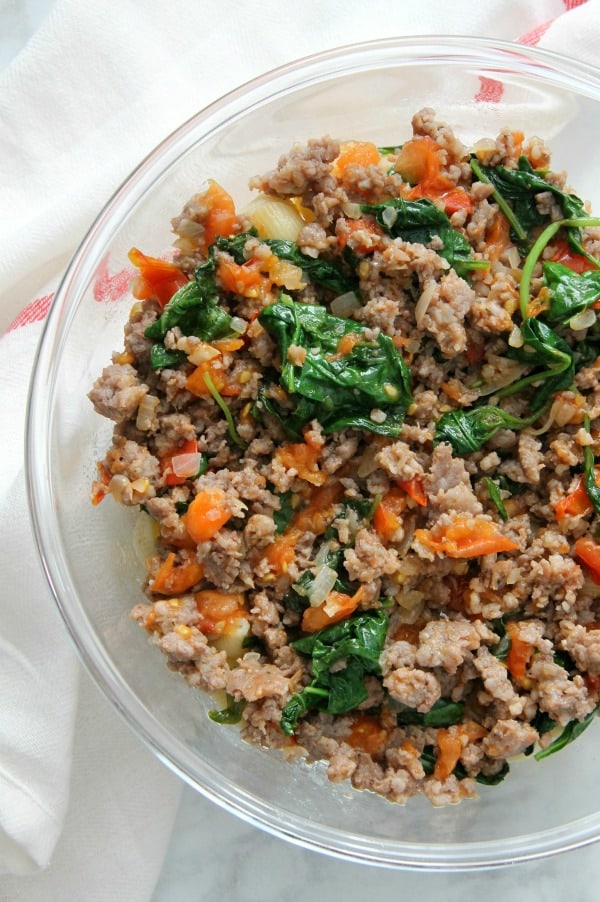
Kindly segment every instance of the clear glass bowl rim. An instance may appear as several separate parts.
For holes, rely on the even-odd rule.
[[[468,36],[426,35],[388,38],[343,46],[298,59],[250,80],[195,114],[160,143],[134,170],[106,203],[77,249],[57,289],[42,335],[34,364],[26,415],[25,462],[28,501],[36,546],[50,588],[82,663],[111,704],[143,742],[178,776],[215,803],[261,829],[303,847],[343,859],[391,868],[439,871],[464,871],[497,867],[521,861],[534,860],[587,845],[600,839],[600,812],[551,829],[500,840],[469,843],[441,843],[423,844],[374,840],[328,828],[297,816],[280,816],[267,802],[241,790],[174,738],[139,701],[94,637],[90,622],[72,586],[58,539],[57,502],[52,490],[51,432],[53,399],[62,345],[85,285],[99,259],[95,249],[104,247],[125,209],[130,211],[156,180],[190,148],[190,137],[200,142],[210,131],[254,105],[329,75],[380,67],[390,61],[399,66],[444,62],[475,66],[493,75],[508,69],[553,83],[600,101],[600,70],[559,54],[511,42]]]

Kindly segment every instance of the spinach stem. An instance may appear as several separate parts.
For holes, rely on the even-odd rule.
[[[522,319],[527,320],[530,295],[530,286],[533,271],[544,249],[558,231],[563,227],[568,228],[600,227],[600,218],[590,218],[566,219],[558,220],[552,223],[539,235],[526,258],[522,271],[520,286],[520,307]]]
[[[205,372],[203,375],[203,379],[210,393],[222,411],[228,424],[228,431],[233,442],[240,448],[245,449],[247,444],[241,438],[238,433],[230,410],[227,404],[222,397],[216,387],[209,373]]]
[[[523,242],[527,239],[527,234],[514,214],[510,206],[503,196],[495,187],[489,178],[483,172],[477,160],[472,158],[470,164],[473,171],[480,181],[493,186],[492,196],[500,209],[510,223],[512,229],[519,241]]]

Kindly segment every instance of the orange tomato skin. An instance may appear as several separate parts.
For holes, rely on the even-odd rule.
[[[199,582],[203,575],[204,569],[202,565],[192,560],[178,566],[175,565],[175,554],[171,552],[156,573],[150,588],[151,592],[164,595],[177,595],[185,592]]]
[[[321,486],[327,481],[327,475],[319,470],[318,463],[321,449],[304,443],[282,445],[277,451],[275,457],[286,469],[295,469],[300,478],[316,486]]]
[[[303,631],[309,633],[314,633],[346,618],[355,611],[358,604],[357,596],[350,596],[343,593],[332,591],[324,602],[317,606],[306,608],[303,614],[301,627]]]
[[[379,537],[382,541],[387,542],[392,541],[397,532],[402,526],[402,515],[406,508],[406,492],[400,487],[392,487],[384,496],[381,500],[377,508],[373,517],[373,526]]]
[[[227,504],[225,492],[218,488],[205,489],[197,494],[192,501],[183,517],[188,534],[196,544],[212,539],[227,522],[231,519],[232,515]]]
[[[506,662],[508,671],[516,680],[521,681],[526,677],[526,669],[533,653],[533,646],[529,643],[520,638],[517,625],[509,621],[506,627],[511,643]]]
[[[600,546],[591,537],[583,537],[576,540],[574,549],[575,556],[580,562],[584,564],[590,576],[595,583],[600,584]]]
[[[189,281],[188,277],[174,264],[168,261],[145,255],[136,248],[132,248],[128,255],[130,260],[140,271],[139,275],[132,284],[132,295],[139,300],[144,300],[151,297],[155,297],[163,308],[176,292],[180,288]]]
[[[345,740],[351,747],[360,749],[368,754],[374,756],[383,751],[388,738],[388,731],[381,724],[377,718],[369,715],[359,715],[353,723],[349,735]]]
[[[218,236],[229,237],[235,232],[236,218],[234,201],[225,189],[214,180],[209,180],[209,187],[201,198],[208,208],[208,212],[204,221],[204,239],[207,250]]]
[[[453,558],[469,558],[494,553],[517,550],[518,544],[498,531],[496,525],[492,522],[465,517],[459,517],[442,529],[419,529],[415,531],[415,538],[432,551],[439,554],[444,554]]]
[[[573,271],[579,274],[597,269],[592,262],[584,256],[573,251],[565,239],[561,239],[557,243],[557,249],[551,259],[553,262],[557,262],[568,267]]]

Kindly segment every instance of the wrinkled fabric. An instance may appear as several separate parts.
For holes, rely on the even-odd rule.
[[[42,325],[64,267],[104,202],[146,154],[185,119],[246,80],[293,59],[344,44],[395,35],[470,34],[545,47],[595,65],[600,38],[600,0],[495,0],[446,4],[426,0],[413,4],[349,0],[297,3],[290,0],[206,0],[202,3],[125,0],[101,5],[90,0],[59,0],[42,28],[0,78],[0,318],[1,346],[0,522],[4,538],[0,550],[3,590],[0,594],[0,875],[0,899],[50,902],[54,900],[149,899],[162,865],[181,785],[132,734],[83,673],[37,560],[27,509],[23,467],[23,439],[27,386]]]

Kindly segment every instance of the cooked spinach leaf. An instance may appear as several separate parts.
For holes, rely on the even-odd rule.
[[[537,761],[541,760],[561,750],[569,744],[574,741],[590,726],[596,715],[600,706],[596,706],[584,719],[580,721],[574,720],[569,722],[562,731],[547,747],[536,752],[534,756]]]
[[[231,334],[231,317],[218,303],[219,290],[215,278],[215,262],[211,255],[207,262],[196,269],[195,278],[187,283],[178,290],[167,304],[158,319],[145,330],[145,336],[156,341],[162,341],[169,330],[178,325],[185,336],[196,336],[204,341],[212,341]]]
[[[292,495],[291,491],[287,491],[278,495],[279,503],[279,508],[273,511],[273,521],[274,519],[277,534],[283,533],[292,520],[295,512],[292,506]]]
[[[568,322],[573,316],[589,307],[600,298],[600,270],[591,270],[580,273],[575,272],[568,267],[556,262],[545,262],[542,267],[545,285],[550,289],[549,308],[545,314],[546,319],[552,324]]]
[[[454,453],[460,456],[468,454],[479,449],[496,434],[502,428],[517,430],[532,424],[539,417],[539,410],[527,418],[518,418],[509,414],[500,407],[487,405],[465,410],[455,410],[445,413],[437,422],[434,437],[434,446],[446,441],[452,446]]]
[[[352,617],[291,643],[295,650],[310,657],[313,677],[311,684],[291,698],[284,708],[280,722],[282,730],[288,735],[293,734],[300,718],[310,710],[315,708],[334,714],[340,714],[352,710],[369,696],[364,681],[367,674],[380,674],[379,659],[387,633],[388,619],[382,611],[368,611]],[[345,663],[345,668],[332,670],[332,666],[343,659]]]
[[[471,270],[489,268],[489,262],[472,259],[472,248],[462,233],[452,227],[447,214],[429,199],[405,200],[401,198],[395,198],[379,204],[361,204],[361,212],[373,215],[380,226],[393,238],[400,238],[408,242],[429,245],[434,238],[440,238],[442,246],[435,251],[442,257],[463,277]]]
[[[302,253],[297,244],[289,240],[260,238],[261,244],[266,244],[277,257],[290,262],[300,267],[306,280],[329,290],[338,295],[358,289],[358,279],[353,270],[346,270],[336,262],[318,257],[314,258]],[[230,238],[218,237],[214,244],[221,250],[226,251],[232,255],[236,263],[243,264],[246,259],[244,252],[245,245],[249,238],[258,236],[256,228]]]
[[[550,222],[550,215],[540,211],[536,202],[536,195],[545,192],[551,193],[562,209],[565,219],[573,220],[583,218],[587,215],[583,201],[574,194],[567,194],[551,183],[545,180],[543,174],[533,169],[526,156],[520,156],[517,169],[508,169],[502,166],[490,167],[482,166],[474,156],[471,160],[472,170],[479,180],[491,184],[494,189],[493,198],[509,221],[511,228],[511,237],[518,245],[525,252],[530,242],[533,228]],[[573,250],[591,259],[581,244],[581,229],[576,226],[569,226],[566,230],[567,241]]]
[[[496,393],[498,397],[506,397],[511,395],[534,383],[537,387],[531,402],[532,410],[540,412],[555,392],[568,388],[572,385],[575,374],[575,368],[572,350],[560,336],[541,320],[534,317],[529,317],[522,322],[520,327],[524,342],[522,348],[508,348],[507,356],[529,366],[542,368]]]
[[[600,486],[598,486],[596,480],[595,459],[593,451],[591,446],[586,445],[584,449],[584,482],[586,492],[593,506],[596,513],[600,513]],[[588,432],[590,431],[589,417],[586,415],[584,419],[584,425]]]
[[[227,704],[225,708],[221,710],[213,710],[209,711],[209,718],[215,722],[221,724],[238,724],[241,720],[243,711],[247,702],[243,699],[236,701],[233,696],[227,694]]]
[[[483,477],[482,481],[486,487],[490,498],[496,507],[501,518],[505,523],[508,519],[508,514],[501,495],[501,489],[500,485],[489,477]]]
[[[461,702],[454,702],[450,699],[444,698],[439,698],[428,712],[421,713],[412,708],[407,708],[397,713],[397,722],[399,726],[406,725],[422,725],[428,727],[445,727],[459,723],[463,720],[464,712],[464,704]]]
[[[150,353],[150,365],[152,369],[171,368],[176,368],[186,361],[187,355],[182,351],[166,349],[162,343],[154,343],[151,348]]]
[[[293,302],[288,296],[282,295],[280,300],[264,309],[259,317],[261,324],[278,343],[281,356],[281,385],[288,393],[294,408],[290,413],[263,394],[258,400],[257,409],[260,414],[261,407],[278,418],[287,434],[299,435],[303,425],[317,418],[327,434],[347,428],[357,428],[385,435],[398,435],[406,410],[411,402],[409,370],[388,336],[380,333],[375,341],[364,340],[364,328],[356,322],[330,315],[323,307]],[[340,340],[351,332],[361,337],[347,354],[336,353]],[[287,358],[290,346],[305,348],[306,356],[302,364],[293,363]],[[383,415],[372,418],[370,413],[376,408]]]

